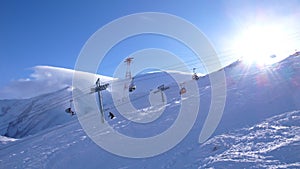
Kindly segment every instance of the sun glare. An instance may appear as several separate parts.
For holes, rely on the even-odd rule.
[[[291,40],[290,35],[286,29],[282,29],[280,26],[276,26],[272,25],[268,26],[257,25],[252,27],[251,27],[244,31],[238,38],[235,43],[235,48],[242,57],[242,60],[250,64],[254,63],[259,64],[272,64],[278,62],[283,59],[289,56],[294,49],[292,49],[294,45],[293,45]]]

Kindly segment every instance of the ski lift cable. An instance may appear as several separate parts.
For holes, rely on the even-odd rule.
[[[87,93],[83,94],[79,94],[79,95],[75,97],[71,95],[65,98],[59,98],[64,100],[63,101],[59,100],[51,104],[47,104],[46,108],[42,107],[44,106],[39,106],[35,107],[35,110],[30,112],[31,113],[26,114],[26,118],[28,118],[29,119],[46,112],[49,110],[62,106],[68,104],[70,98],[71,99],[75,99],[83,96],[84,95],[90,94],[91,93]],[[7,124],[2,124],[0,127],[1,131],[3,129],[6,129],[8,127],[9,123]],[[14,120],[11,120],[11,122],[12,122],[18,119],[18,115]],[[137,100],[141,98],[141,97],[134,99]],[[147,95],[142,96],[144,97]]]
[[[85,95],[90,94],[90,88],[86,88],[88,89],[85,89],[84,93],[79,94],[75,95],[69,94],[64,94],[63,96],[55,97],[55,101],[50,104],[44,105],[38,105],[33,108],[36,110],[29,112],[31,113],[26,114],[27,119],[28,118],[31,118],[35,116],[43,113],[49,110],[63,106],[67,104],[70,100],[71,99],[75,99],[81,97]],[[10,123],[5,123],[1,125],[0,124],[0,128],[1,130],[6,128],[9,124]],[[18,116],[16,116],[13,120],[9,121],[12,122],[16,120],[20,117]]]
[[[231,49],[228,49],[217,53],[218,56],[222,56],[221,60],[223,61],[221,62],[229,62],[235,60],[239,60],[242,56],[237,57],[237,55],[238,55],[236,51]],[[184,65],[181,64],[169,65],[165,67],[161,68],[162,69],[167,70],[183,68],[187,66],[189,66],[198,67],[200,62],[199,63],[199,58],[195,58],[197,59],[186,60]],[[208,57],[216,54],[206,55],[206,62],[208,62],[208,65],[203,65],[206,66],[215,65],[216,63],[220,63],[219,62],[214,59],[216,58]],[[115,80],[107,81],[107,83],[112,83],[116,84],[123,83],[123,82],[128,79],[118,79],[120,80]],[[149,79],[152,79],[152,77],[148,77],[146,78],[145,77],[141,78],[135,79],[135,82],[141,81]]]
[[[235,51],[237,50],[232,49],[228,49],[223,51],[217,52],[218,57],[219,56],[222,56],[221,60],[224,62],[226,62],[231,61],[235,59],[239,59],[241,56],[239,58],[233,57],[229,57],[231,56],[240,55]],[[218,62],[214,60],[216,59],[209,56],[212,56],[216,54],[211,54],[209,55],[204,56],[209,64],[210,65],[216,65],[214,64]],[[196,65],[202,62],[199,62],[199,58],[196,59],[190,60],[185,61],[186,66],[192,65]],[[177,66],[179,65],[170,65],[163,68],[161,69],[169,69],[174,68],[172,69],[180,68],[182,68]],[[300,36],[300,32],[298,31],[289,35],[292,37],[296,37]],[[190,64],[187,64],[191,62],[194,62]],[[295,36],[296,35],[298,36]]]
[[[62,96],[55,98],[55,101],[53,102],[50,103],[52,104],[43,105],[39,105],[34,107],[35,110],[31,112],[33,112],[33,113],[41,111],[46,111],[51,108],[56,107],[52,105],[56,105],[57,107],[63,105],[67,105],[65,104],[69,101],[68,99],[66,103],[66,99],[70,97],[72,95],[68,94],[68,96]]]
[[[196,63],[191,63],[188,65],[182,65],[175,67],[172,68],[183,68],[187,66],[192,66],[196,67],[198,65],[196,65],[198,62],[198,59],[194,60],[190,60],[189,62],[195,61],[194,62]],[[160,78],[158,77],[141,77],[134,79],[134,82],[138,82],[147,80],[151,79]],[[125,83],[123,82],[127,80],[125,79],[119,79],[121,80],[108,81],[108,83],[119,84]],[[170,68],[172,67],[164,67],[165,69]],[[196,60],[197,62],[195,62]]]
[[[66,102],[70,102],[68,101],[73,98],[82,97],[80,96],[85,94],[81,94],[73,95],[75,94],[71,95],[73,94],[67,94],[64,96],[55,98],[55,101],[53,102],[51,102],[50,106],[55,105],[60,105],[58,106],[66,104]],[[41,105],[36,107],[37,109],[45,107],[43,106],[45,105]],[[47,108],[49,105],[50,104],[47,104]],[[87,93],[87,88],[86,91]]]
[[[129,102],[137,100],[143,97],[145,97],[148,96],[148,94],[145,94],[145,95],[129,101]],[[109,107],[109,109],[116,107],[116,106]],[[127,104],[128,102],[127,103],[126,102],[121,104]],[[68,126],[69,124],[67,124],[63,126]],[[253,72],[254,74],[259,72]],[[237,75],[237,76],[243,76],[243,75]],[[109,110],[106,108],[106,111]],[[89,94],[89,93],[86,93],[86,94]],[[172,86],[171,84],[170,86]],[[20,143],[19,141],[18,143]],[[119,106],[121,106],[119,105]],[[177,85],[178,86],[178,85]],[[72,97],[71,97],[72,98]],[[118,106],[118,105],[117,105]],[[44,111],[45,111],[45,110]],[[5,127],[6,128],[6,127]],[[5,148],[5,147],[4,148]]]
[[[89,88],[85,89],[85,91],[89,91],[88,93],[81,94],[77,95],[64,96],[60,98],[56,98],[56,101],[58,102],[53,102],[52,104],[45,106],[48,108],[44,108],[44,106],[39,106],[35,107],[36,110],[35,111],[30,113],[30,114],[37,115],[36,112],[38,112],[42,113],[49,110],[66,104],[66,99],[68,103],[70,99],[80,97],[86,94],[90,94],[90,90],[90,89],[92,86]],[[217,54],[222,56],[225,57],[225,60],[232,60],[232,58],[228,57],[232,55],[232,54],[229,53],[234,53],[233,50],[227,50]],[[288,36],[290,37],[299,39],[300,37],[300,32],[298,31]],[[189,65],[192,65],[197,64],[193,62],[199,62],[199,61],[198,57],[197,59],[189,60],[185,62],[190,63]],[[149,78],[149,77],[148,78],[144,78],[142,79],[140,78],[137,80],[134,81],[139,81],[155,78],[157,77],[153,77]],[[173,66],[165,67],[165,69],[173,67],[177,65],[171,65]],[[116,83],[115,79],[111,81],[107,81],[109,84],[109,82],[113,82]],[[231,55],[223,55],[221,54],[225,54],[228,53]],[[174,68],[180,68],[180,66],[178,66]],[[235,75],[238,76],[243,76],[241,75]],[[258,72],[254,72],[252,73],[256,73]],[[127,103],[123,103],[121,104],[125,104]],[[15,118],[15,119],[16,120],[18,117]],[[214,60],[211,61],[215,62]],[[184,66],[188,66],[188,63],[187,65]],[[147,95],[144,96],[148,96],[148,93]],[[224,60],[224,58],[221,59]],[[142,97],[137,98],[138,99]],[[7,124],[4,125],[7,126]],[[3,128],[1,127],[0,127],[1,129]],[[12,121],[14,121],[13,119]]]
[[[118,107],[122,105],[130,103],[132,101],[134,101],[140,99],[144,97],[148,97],[149,94],[147,94],[149,93],[145,94],[130,100],[130,101],[120,103],[122,104],[115,105],[108,107],[104,108],[105,111],[106,109],[106,111],[110,109]],[[186,84],[191,82],[192,81],[194,80],[190,80],[182,82],[182,84],[186,85]],[[177,83],[173,85],[169,85],[167,86],[172,87],[177,86],[178,87]],[[260,70],[259,70],[255,72],[252,73],[256,74],[260,72]],[[230,76],[233,77],[244,76],[242,75],[238,75],[234,76]]]
[[[200,58],[198,58],[194,59],[188,60],[184,62],[184,65],[180,64],[169,65],[162,68],[162,69],[167,70],[173,68],[178,68],[185,67],[190,65],[194,65],[198,63],[199,64],[201,60],[198,59]],[[228,61],[235,60],[235,58],[228,57],[233,55],[225,55],[223,56],[227,56],[221,59],[224,61]],[[204,56],[207,58],[206,61],[211,61],[217,63],[217,61],[213,61],[216,59],[214,58],[212,58],[208,56],[213,56],[216,54],[212,54]],[[216,55],[218,55],[231,52],[233,50],[226,50],[223,52],[221,52]],[[108,83],[119,83],[117,82],[116,81],[116,80],[111,80],[109,81],[105,81]],[[122,79],[117,80],[120,81]],[[124,81],[127,79],[123,79]],[[139,80],[138,78],[137,82]],[[189,63],[191,64],[188,64]]]
[[[105,111],[115,108],[124,104],[128,104],[130,102],[135,101],[142,98],[143,97],[148,97],[149,94],[144,94],[146,95],[143,95],[134,99],[129,100],[131,101],[125,102],[124,102],[118,105],[114,105],[104,109]],[[72,123],[69,123],[64,125],[62,126],[65,127],[71,124]],[[0,127],[2,129],[0,130],[5,129],[7,128],[7,125],[4,126],[6,127]],[[170,87],[175,86],[179,86],[176,84],[174,85],[167,85]],[[39,114],[44,112],[48,110],[43,110],[43,111],[39,113]],[[188,83],[189,81],[185,82],[182,83]],[[53,108],[52,107],[50,108],[49,109],[49,110]],[[172,102],[168,102],[166,103],[170,103]],[[39,135],[36,135],[33,137],[37,136]],[[243,75],[238,75],[241,76]],[[88,94],[90,93],[85,93]],[[20,143],[22,142],[17,142]],[[57,129],[56,127],[55,129]],[[73,124],[73,121],[72,122]]]
[[[70,95],[66,96],[59,98],[55,99],[56,101],[50,104],[48,104],[45,106],[41,105],[39,106],[35,106],[34,109],[36,110],[29,112],[31,113],[26,114],[26,118],[31,119],[29,118],[33,118],[33,117],[48,111],[49,110],[63,106],[67,104],[68,104],[69,100],[71,99],[75,99],[81,97],[85,95],[89,94],[91,93],[83,93],[85,94],[81,94],[73,96],[71,95],[73,94],[68,94]],[[9,124],[10,123],[5,123],[1,125],[0,124],[0,129],[2,130],[6,128]],[[20,116],[16,116],[13,120],[9,121],[12,122],[18,119],[19,117]]]
[[[55,127],[49,130],[52,131],[57,130],[59,128],[64,128],[69,126],[75,123],[76,121],[77,120],[73,120],[60,126]],[[4,147],[1,147],[0,150],[3,150],[8,148],[22,143],[28,140],[26,140],[26,139],[24,140],[20,140],[14,143]],[[37,134],[28,136],[30,137],[30,139],[35,138],[40,136],[40,133]],[[175,101],[173,100],[170,101],[165,104],[169,104]],[[129,120],[127,125],[128,125],[132,122]],[[144,97],[149,96],[147,95],[149,94],[142,96]],[[7,127],[1,128],[0,126],[1,130],[6,128]],[[138,99],[134,99],[134,101],[139,99],[141,98],[136,98]]]
[[[82,95],[77,95],[79,96],[71,96],[70,98],[82,97],[80,96]],[[240,75],[230,76],[233,77],[245,76],[242,74]],[[259,71],[255,71],[257,72],[251,72],[254,74],[259,73]],[[148,94],[143,95],[146,96],[148,96]],[[126,104],[126,102],[124,103],[121,104]],[[54,104],[55,107],[57,104]],[[88,94],[90,93],[85,93]],[[138,97],[137,99],[139,99]],[[65,104],[64,102],[63,104]],[[246,69],[246,71],[247,71],[247,70]],[[149,77],[149,79],[150,79],[150,78]],[[178,85],[177,84],[177,86],[178,86]],[[128,103],[129,102],[127,102],[127,103]]]
[[[62,98],[58,98],[54,99],[58,102],[54,102],[49,106],[48,104],[47,107],[49,109],[45,109],[42,105],[40,106],[35,107],[36,109],[38,109],[31,113],[36,114],[35,112],[39,112],[40,111],[44,112],[53,108],[64,105],[66,104],[65,99],[66,101],[66,98],[68,103],[70,99],[73,98],[81,97],[81,95],[90,94],[90,88],[86,88],[88,89],[85,89],[85,91],[89,91],[88,93],[82,94],[77,95],[79,96],[74,95],[61,97]],[[157,78],[159,77],[149,77],[147,78],[140,78],[136,80],[135,78],[136,83],[138,81],[144,81],[144,80]],[[199,59],[196,59],[188,61],[189,62],[197,61],[198,63]],[[109,83],[110,82],[119,83],[114,80],[112,81],[105,81]],[[6,123],[5,126],[7,126]],[[13,119],[12,121],[14,121]],[[122,80],[121,81],[122,83]],[[40,109],[42,110],[39,110]]]
[[[221,60],[224,62],[233,61],[231,60],[239,59],[242,57],[240,56],[239,58],[233,57],[229,57],[231,56],[238,55],[238,53],[233,49],[228,49],[223,51],[217,52],[218,57],[219,56],[222,56]],[[162,68],[162,69],[167,70],[173,68],[173,69],[180,68],[191,65],[193,65],[197,66],[198,63],[199,65],[199,58],[194,59],[185,61],[185,65],[183,67],[181,64],[175,65],[170,65]],[[203,57],[207,58],[206,60],[209,64],[210,65],[214,65],[219,61],[215,61],[215,60],[216,59],[209,56],[213,56],[216,54],[210,54]],[[291,37],[296,37],[300,36],[300,31],[297,31],[288,35]],[[138,81],[142,79],[139,79],[135,81]],[[188,64],[189,63],[191,64]],[[178,66],[179,65],[181,66]]]
[[[147,77],[146,76],[142,77],[134,79],[135,82],[143,81],[152,79],[159,78],[158,76],[151,77]],[[120,84],[125,83],[123,82],[127,80],[125,79],[119,79],[121,80],[108,81],[108,83]],[[187,65],[182,66],[181,64],[181,66],[177,66],[177,68],[185,67]],[[190,60],[190,62],[195,61],[195,60]],[[191,63],[193,64],[189,64],[192,65],[196,63]],[[196,59],[196,60],[198,63],[198,59]],[[223,68],[223,67],[219,69],[219,70]],[[213,63],[212,65],[214,65]],[[217,69],[216,71],[218,71]]]
[[[149,93],[142,95],[138,97],[133,98],[135,99],[130,99],[129,101],[123,102],[119,104],[116,105],[112,104],[111,105],[113,106],[108,107],[104,106],[104,109],[105,111],[110,110],[114,108],[116,108],[129,103],[133,101],[134,101],[144,98],[144,97],[148,97],[149,95]],[[174,87],[178,87],[177,83],[169,85],[167,85],[169,88]],[[187,80],[189,81],[184,81],[184,83],[188,83],[194,80]]]
[[[147,94],[143,95],[139,96],[141,97],[137,97],[126,102],[122,102],[121,104],[115,105],[109,107],[105,107],[104,110],[106,111],[111,109],[116,108],[125,104],[127,104],[133,101],[135,101],[144,97],[148,97],[149,95],[150,94]],[[181,83],[184,86],[194,80],[187,80],[189,81],[185,81]],[[178,88],[177,82],[176,84],[170,85],[168,85],[170,88],[175,86],[175,87],[177,86]],[[256,70],[258,71],[252,72],[252,74],[256,74],[262,71],[260,70]],[[230,76],[233,77],[240,77],[245,75],[236,75],[234,76]]]
[[[77,95],[70,95],[64,96],[60,98],[55,98],[56,102],[53,102],[52,104],[45,106],[41,105],[34,108],[37,109],[33,112],[32,113],[32,114],[36,114],[36,112],[44,112],[53,108],[58,107],[63,105],[67,105],[65,104],[68,103],[70,99],[80,97],[83,95],[91,93],[89,92],[86,92],[88,91],[91,89],[89,88],[87,88],[85,93]],[[144,78],[143,80],[158,78],[156,77],[153,77],[149,78]],[[234,76],[230,76],[233,77],[240,77],[244,75],[236,75]],[[258,71],[256,72],[251,72],[254,73],[258,73]],[[48,108],[43,108],[46,107]],[[14,121],[13,119],[12,121]],[[17,117],[16,118],[17,120]],[[5,125],[6,127],[6,124]]]

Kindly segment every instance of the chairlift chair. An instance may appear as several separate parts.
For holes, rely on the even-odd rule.
[[[193,80],[199,80],[199,77],[195,72],[192,77]]]
[[[186,88],[184,87],[184,83],[182,83],[180,84],[181,88],[179,94],[180,92],[180,96],[181,95],[187,92]]]
[[[193,72],[192,79],[195,80],[199,80],[199,77],[195,71],[196,69],[197,68],[193,68]]]
[[[65,108],[65,112],[71,114],[72,116],[76,114],[75,113],[72,109],[71,106],[72,108],[72,101],[74,100],[70,100],[70,108],[69,106],[66,110]]]
[[[133,92],[136,88],[136,86],[133,81],[134,79],[133,77],[132,79],[129,86],[129,92]]]

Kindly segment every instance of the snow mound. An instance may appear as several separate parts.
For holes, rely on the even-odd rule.
[[[217,167],[218,168],[224,166],[237,165],[242,168],[300,168],[300,163],[299,161],[300,157],[299,153],[300,149],[300,111],[293,111],[270,118],[263,122],[255,125],[249,128],[245,128],[226,134],[219,135],[209,140],[204,144],[201,147],[207,151],[211,151],[211,155],[203,159],[203,164],[201,168]]]
[[[3,136],[0,136],[0,143],[3,144],[7,144],[9,142],[13,142],[18,140],[16,139]]]

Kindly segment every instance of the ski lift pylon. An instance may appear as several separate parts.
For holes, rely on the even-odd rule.
[[[103,124],[104,122],[104,113],[102,100],[102,96],[101,92],[103,88],[104,91],[106,89],[108,85],[105,87],[104,88],[102,84],[101,86],[100,79],[101,78],[98,78],[95,84],[97,85],[95,86],[101,90],[98,90],[97,93],[98,93],[99,107],[101,115],[101,120]]]

